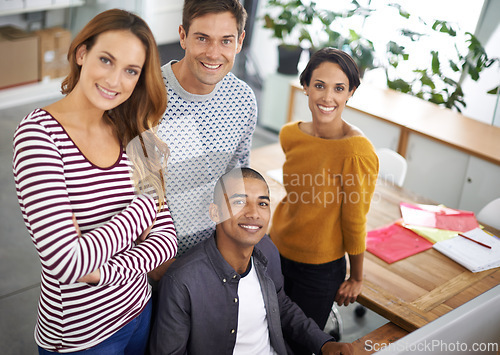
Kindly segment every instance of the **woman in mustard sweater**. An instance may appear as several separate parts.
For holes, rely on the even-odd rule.
[[[342,119],[342,112],[347,102],[360,84],[358,68],[352,58],[344,52],[333,48],[324,48],[314,54],[300,77],[300,81],[308,98],[309,108],[312,114],[312,122],[293,122],[284,126],[280,133],[280,140],[286,159],[283,168],[283,180],[287,194],[277,207],[273,219],[270,235],[280,252],[287,295],[299,305],[307,315],[315,320],[323,329],[334,301],[341,305],[347,305],[355,301],[361,290],[362,284],[366,229],[366,217],[374,190],[378,171],[378,160],[373,146],[360,130]],[[349,257],[350,275],[346,281],[346,251]],[[295,348],[295,354],[301,354],[301,348]]]

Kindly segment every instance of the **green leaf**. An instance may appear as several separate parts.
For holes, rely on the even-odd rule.
[[[485,53],[485,51],[483,47],[479,41],[476,36],[469,32],[466,32],[465,34],[470,37],[465,41],[469,43],[468,49],[469,48],[472,52],[479,53]]]
[[[307,30],[303,29],[302,28],[299,38],[299,42],[306,41],[310,41],[308,42],[311,43],[312,46],[313,41],[310,34]]]
[[[270,28],[270,29],[274,27],[274,21],[267,13],[264,17],[264,28]]]
[[[279,39],[283,40],[283,32],[284,28],[280,25],[276,25],[274,29],[274,37],[275,37]]]
[[[311,2],[311,6],[305,8],[302,14],[304,17],[304,21],[302,21],[306,24],[312,24],[313,21],[316,15],[316,11]]]
[[[395,42],[393,41],[389,41],[387,45],[387,51],[396,55],[403,55],[405,47],[399,45]]]
[[[449,60],[449,64],[451,68],[454,72],[458,72],[460,70],[456,64],[451,60]]]
[[[444,97],[440,94],[436,93],[432,93],[430,98],[429,101],[430,101],[437,104],[443,104],[445,102]]]
[[[411,91],[411,87],[409,83],[408,83],[402,79],[397,79],[393,81],[387,80],[388,87],[394,90],[396,90],[404,93],[408,93]]]
[[[434,74],[438,74],[439,75],[441,73],[440,68],[440,63],[438,55],[439,54],[435,51],[431,51],[432,59],[432,70]]]
[[[455,29],[454,29],[450,26],[449,28],[448,26],[448,30],[447,32],[450,36],[455,37],[456,37],[457,33]]]
[[[436,20],[433,24],[432,27],[433,30],[439,30],[442,25],[443,21]]]
[[[352,41],[357,41],[361,38],[359,34],[354,30],[353,29],[349,29],[350,39]]]
[[[496,95],[500,92],[500,86],[496,86],[498,87],[492,89],[487,92],[487,94],[491,94]]]
[[[468,72],[471,77],[474,81],[477,81],[479,78],[479,73],[476,67],[468,65]]]
[[[493,59],[489,59],[486,65],[485,65],[487,68],[494,64],[495,63],[499,63],[500,65],[500,58],[491,58]]]
[[[429,86],[433,91],[436,87],[431,77],[429,77],[425,72],[425,74],[421,76],[420,80],[423,86]]]
[[[399,10],[399,15],[407,19],[411,16],[410,15],[406,10],[404,10],[400,4],[393,3],[389,4],[388,5],[388,6],[393,7]]]
[[[450,24],[446,21],[438,20],[436,20],[432,26],[432,29],[436,31],[438,31],[442,33],[446,33],[453,37],[455,37],[457,33],[455,29],[452,28]]]
[[[342,47],[338,45],[340,42],[344,42],[344,40],[339,32],[333,31],[329,29],[327,29],[328,40],[328,44],[331,46],[336,47]]]
[[[404,36],[407,37],[413,42],[420,40],[421,37],[425,35],[426,34],[416,32],[408,29],[401,29],[400,33]]]
[[[458,87],[460,85],[457,82],[450,78],[446,77],[444,77],[443,80],[445,83],[449,85],[454,87]]]

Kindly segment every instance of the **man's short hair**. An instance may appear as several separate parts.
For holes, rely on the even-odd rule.
[[[238,38],[243,33],[245,26],[247,17],[247,13],[239,0],[185,0],[183,10],[182,26],[187,35],[192,21],[192,20],[210,13],[217,13],[230,12],[235,18],[238,31]]]
[[[269,192],[269,187],[264,177],[260,173],[255,170],[251,168],[245,167],[240,168],[235,168],[226,173],[219,178],[215,186],[214,191],[214,203],[219,206],[221,201],[224,201],[223,197],[225,192],[225,186],[230,179],[244,179],[251,178],[263,181],[266,185]]]

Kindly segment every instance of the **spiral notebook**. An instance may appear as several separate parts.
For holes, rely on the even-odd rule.
[[[463,233],[467,238],[458,235],[450,239],[435,243],[432,247],[463,266],[473,272],[478,272],[498,267],[500,267],[500,239],[497,237],[479,228],[474,229]]]

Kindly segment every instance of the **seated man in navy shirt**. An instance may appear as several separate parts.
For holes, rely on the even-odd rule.
[[[151,336],[151,354],[162,354],[288,354],[283,335],[287,334],[316,354],[353,354],[352,344],[334,342],[333,338],[321,330],[312,319],[306,317],[299,307],[285,295],[278,251],[266,233],[270,217],[270,206],[269,189],[263,177],[257,172],[249,168],[237,168],[222,176],[216,184],[213,202],[210,207],[210,216],[217,224],[214,236],[201,242],[172,264],[160,282],[158,312]]]

